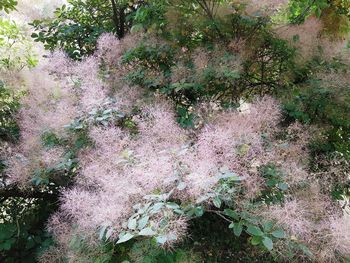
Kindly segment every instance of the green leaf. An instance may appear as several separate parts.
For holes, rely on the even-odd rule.
[[[204,214],[204,210],[201,206],[197,206],[199,207],[196,207],[194,211],[196,216],[199,217],[200,217]]]
[[[157,243],[163,245],[165,244],[167,240],[167,236],[165,235],[160,235],[162,236],[158,236],[155,238]]]
[[[310,248],[308,248],[304,245],[303,244],[299,244],[299,248],[303,251],[304,254],[311,258],[312,256],[313,258],[313,253],[308,249]]]
[[[316,8],[315,13],[318,18],[320,17],[322,13],[322,9],[320,8]]]
[[[0,244],[0,251],[3,250],[10,250],[12,246],[12,243],[8,241],[3,242],[5,243]]]
[[[184,211],[180,209],[174,209],[174,212],[180,215],[183,215],[184,213]]]
[[[224,212],[224,214],[228,216],[233,219],[238,220],[239,220],[239,218],[238,214],[234,211],[230,209],[225,209]]]
[[[242,144],[244,145],[240,145],[238,148],[238,152],[237,152],[239,156],[243,157],[244,156],[249,152],[250,146],[247,144]]]
[[[255,246],[260,244],[262,240],[262,238],[258,236],[254,236],[253,238],[252,236],[251,243],[251,244]]]
[[[283,191],[286,191],[288,189],[288,185],[285,183],[279,183],[278,186],[279,189]]]
[[[263,228],[265,232],[267,232],[271,231],[272,228],[274,224],[273,222],[269,221],[270,222],[265,222],[267,223],[263,224]]]
[[[213,203],[215,207],[220,208],[222,203],[220,198],[217,196],[213,199]]]
[[[114,230],[113,228],[109,228],[106,233],[105,236],[105,237],[107,241],[111,236],[113,234]]]
[[[275,230],[271,233],[274,237],[279,238],[285,238],[286,236],[285,232],[283,230],[279,229],[277,230]]]
[[[17,227],[15,225],[11,224],[0,224],[0,240],[8,239],[15,235],[16,232],[17,234]]]
[[[137,225],[137,220],[135,219],[130,219],[128,222],[128,228],[131,230],[135,230]]]
[[[301,37],[297,34],[292,36],[294,37],[292,38],[293,40],[293,42],[299,42],[300,38]]]
[[[102,227],[99,234],[99,239],[102,240],[104,238],[106,230],[108,227],[107,225],[106,225]]]
[[[117,244],[123,243],[128,241],[134,237],[136,235],[134,235],[130,233],[126,233],[120,236],[118,242],[117,240]]]
[[[146,226],[149,220],[149,216],[145,216],[141,218],[138,222],[138,229],[141,230]]]
[[[139,233],[140,236],[153,236],[157,233],[151,229],[153,228],[147,227],[149,228],[146,228],[142,229]]]
[[[276,184],[279,182],[275,179],[270,179],[266,181],[266,185],[269,187],[273,187],[277,185]]]
[[[270,251],[273,249],[273,244],[272,240],[268,237],[264,237],[262,241],[263,245]]]
[[[175,210],[176,209],[180,209],[180,206],[178,204],[174,203],[166,203],[166,206],[167,208]]]
[[[233,227],[233,229],[235,236],[239,237],[241,235],[243,228],[241,223],[235,223]]]
[[[114,110],[110,109],[106,109],[108,110],[104,110],[103,115],[105,115],[109,114]]]
[[[156,213],[160,211],[164,206],[164,203],[158,203],[154,204],[152,209],[152,213]]]
[[[254,225],[249,225],[247,229],[247,232],[252,235],[255,236],[263,236],[264,234],[259,227],[253,226]]]
[[[186,183],[183,182],[179,183],[179,185],[177,187],[178,190],[180,191],[184,190],[187,186]]]

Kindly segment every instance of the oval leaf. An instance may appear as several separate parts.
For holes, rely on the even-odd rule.
[[[233,227],[233,229],[235,236],[239,237],[241,235],[242,231],[243,228],[241,223],[235,223]]]
[[[273,244],[272,240],[268,237],[264,237],[262,242],[265,247],[270,251],[273,249]]]
[[[152,213],[156,213],[160,211],[164,206],[164,203],[158,203],[154,204],[152,209]]]
[[[130,233],[125,233],[127,234],[122,235],[117,242],[117,244],[123,243],[128,241],[134,237],[134,235]]]
[[[263,232],[259,229],[261,228],[251,225],[249,225],[247,229],[247,232],[252,235],[255,236],[263,236]]]
[[[157,233],[154,231],[149,227],[147,228],[142,229],[139,233],[140,236],[153,236]]]
[[[238,220],[239,220],[239,218],[238,214],[234,211],[230,209],[225,209],[224,212],[224,214],[228,216],[233,219]]]
[[[128,228],[131,230],[135,230],[137,225],[137,220],[136,219],[132,219],[128,221]]]
[[[109,227],[106,225],[102,227],[101,227],[99,235],[99,239],[102,240],[104,238],[106,231],[106,229]]]
[[[204,213],[204,211],[202,207],[201,206],[197,206],[199,207],[196,207],[194,211],[196,216],[199,217],[201,217]]]
[[[283,230],[279,229],[277,230],[275,230],[271,233],[274,237],[279,238],[285,238],[286,236],[285,232]]]
[[[252,236],[251,243],[254,247],[255,246],[259,245],[261,243],[262,239],[262,238],[258,236],[254,236],[253,238]]]
[[[270,221],[268,223],[267,221],[264,225],[263,223],[263,228],[265,232],[267,232],[271,231],[271,230],[273,227],[274,223]]]
[[[279,183],[278,186],[279,189],[283,191],[286,191],[288,189],[288,185],[285,183]]]
[[[167,240],[167,236],[163,235],[161,236],[157,236],[156,239],[157,243],[163,245],[165,244]]]
[[[138,229],[141,230],[147,225],[149,218],[149,216],[146,216],[142,218],[138,221]]]
[[[114,230],[113,228],[109,228],[106,233],[105,236],[105,237],[107,241],[111,236],[113,234]]]
[[[217,196],[213,199],[213,203],[215,207],[220,208],[221,206],[221,199]]]

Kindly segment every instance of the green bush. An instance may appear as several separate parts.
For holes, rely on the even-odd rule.
[[[26,67],[31,68],[36,66],[38,62],[37,55],[34,51],[32,43],[25,33],[22,28],[17,25],[14,21],[0,17],[0,69],[5,70],[20,70]]]
[[[105,32],[114,32],[119,38],[123,38],[130,27],[127,17],[133,13],[139,6],[137,2],[120,0],[90,0],[86,1],[78,0],[69,0],[67,5],[64,5],[56,9],[54,19],[35,20],[31,24],[36,31],[32,36],[36,41],[44,43],[45,48],[49,50],[60,48],[67,52],[70,57],[74,59],[79,59],[88,54],[92,54],[96,47],[96,43],[99,36]]]
[[[0,3],[0,11],[3,10],[7,13],[8,13],[13,10],[14,10],[16,5],[17,5],[17,1],[15,0],[2,0]]]
[[[332,64],[328,63],[324,64],[315,69],[321,74],[321,79],[314,79],[310,73],[310,78],[296,87],[291,95],[289,94],[284,104],[284,109],[287,119],[300,121],[304,123],[319,125],[324,131],[327,139],[318,145],[319,150],[324,150],[329,152],[338,151],[350,158],[349,146],[350,130],[350,95],[348,87],[346,83],[338,82],[336,77],[332,82],[322,80],[322,75],[325,76],[332,74],[347,74],[348,70],[347,65],[339,65],[339,63]]]
[[[0,139],[7,141],[14,141],[18,140],[20,134],[19,131],[19,127],[16,120],[15,115],[19,109],[20,105],[19,100],[19,95],[15,95],[15,94],[5,87],[4,83],[0,81]]]
[[[50,214],[55,211],[57,205],[54,201],[51,203],[44,199],[9,198],[1,201],[0,218],[1,222],[0,227],[0,261],[6,263],[15,263],[19,262],[28,263],[35,263],[37,256],[48,248],[54,243],[51,237],[45,230],[45,225]]]

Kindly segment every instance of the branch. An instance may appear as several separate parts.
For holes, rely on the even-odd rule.
[[[216,214],[226,221],[230,223],[232,223],[232,220],[229,219],[225,217],[221,211],[213,210],[207,210],[207,212],[215,213]]]
[[[118,33],[119,30],[119,26],[118,11],[117,2],[116,4],[115,0],[111,0],[113,15],[112,20],[114,24],[115,28]],[[118,38],[120,39],[121,38],[118,34]]]

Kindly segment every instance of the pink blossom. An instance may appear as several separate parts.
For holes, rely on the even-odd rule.
[[[110,33],[103,33],[99,38],[97,44],[97,50],[96,55],[101,59],[103,64],[104,63],[109,67],[117,65],[122,54],[121,50],[120,43],[116,36]]]
[[[311,215],[307,205],[300,201],[294,200],[286,202],[282,207],[273,207],[268,211],[269,215],[268,216],[272,218],[278,222],[278,224],[282,225],[287,228],[292,235],[305,237],[307,235],[313,230],[313,223],[308,219]]]
[[[341,255],[348,256],[350,256],[350,219],[348,215],[344,215],[344,216],[338,218],[336,217],[331,218],[329,223],[330,235],[332,246],[332,248],[336,251],[341,253]]]

